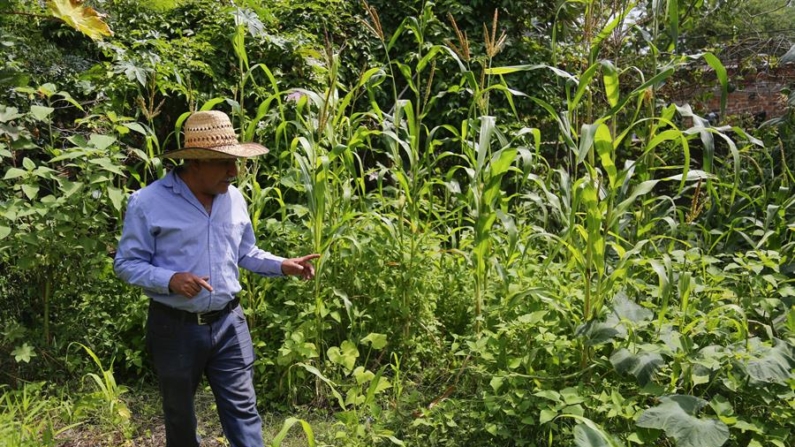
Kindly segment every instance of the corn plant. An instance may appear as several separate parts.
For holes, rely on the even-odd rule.
[[[111,365],[108,369],[104,368],[101,361],[93,351],[85,345],[77,343],[91,358],[101,374],[89,373],[84,377],[89,379],[96,388],[95,392],[83,396],[81,401],[77,404],[75,412],[78,416],[85,415],[98,418],[101,422],[107,424],[115,429],[119,429],[128,437],[132,434],[131,413],[121,396],[127,392],[127,387],[117,384]]]

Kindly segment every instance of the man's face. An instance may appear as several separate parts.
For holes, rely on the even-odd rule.
[[[194,162],[196,167],[196,177],[199,183],[200,192],[206,194],[213,196],[227,192],[230,184],[235,181],[238,174],[238,159],[210,159],[206,160],[197,160]]]

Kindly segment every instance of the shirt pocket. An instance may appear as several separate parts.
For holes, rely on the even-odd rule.
[[[246,253],[240,253],[241,246],[246,223],[240,222],[231,222],[229,223],[223,223],[219,228],[220,231],[219,238],[224,243],[226,251],[236,260]]]

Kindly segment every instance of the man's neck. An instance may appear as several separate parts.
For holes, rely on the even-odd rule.
[[[184,183],[197,199],[204,207],[209,212],[212,206],[214,195],[203,193],[198,189],[196,180],[195,179],[188,170],[184,169],[177,172],[177,173]]]

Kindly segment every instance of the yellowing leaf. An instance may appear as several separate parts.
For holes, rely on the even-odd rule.
[[[67,24],[94,40],[99,40],[104,36],[111,36],[113,33],[105,22],[101,21],[103,16],[91,7],[83,6],[83,0],[48,0],[47,5],[53,16],[64,21]]]

